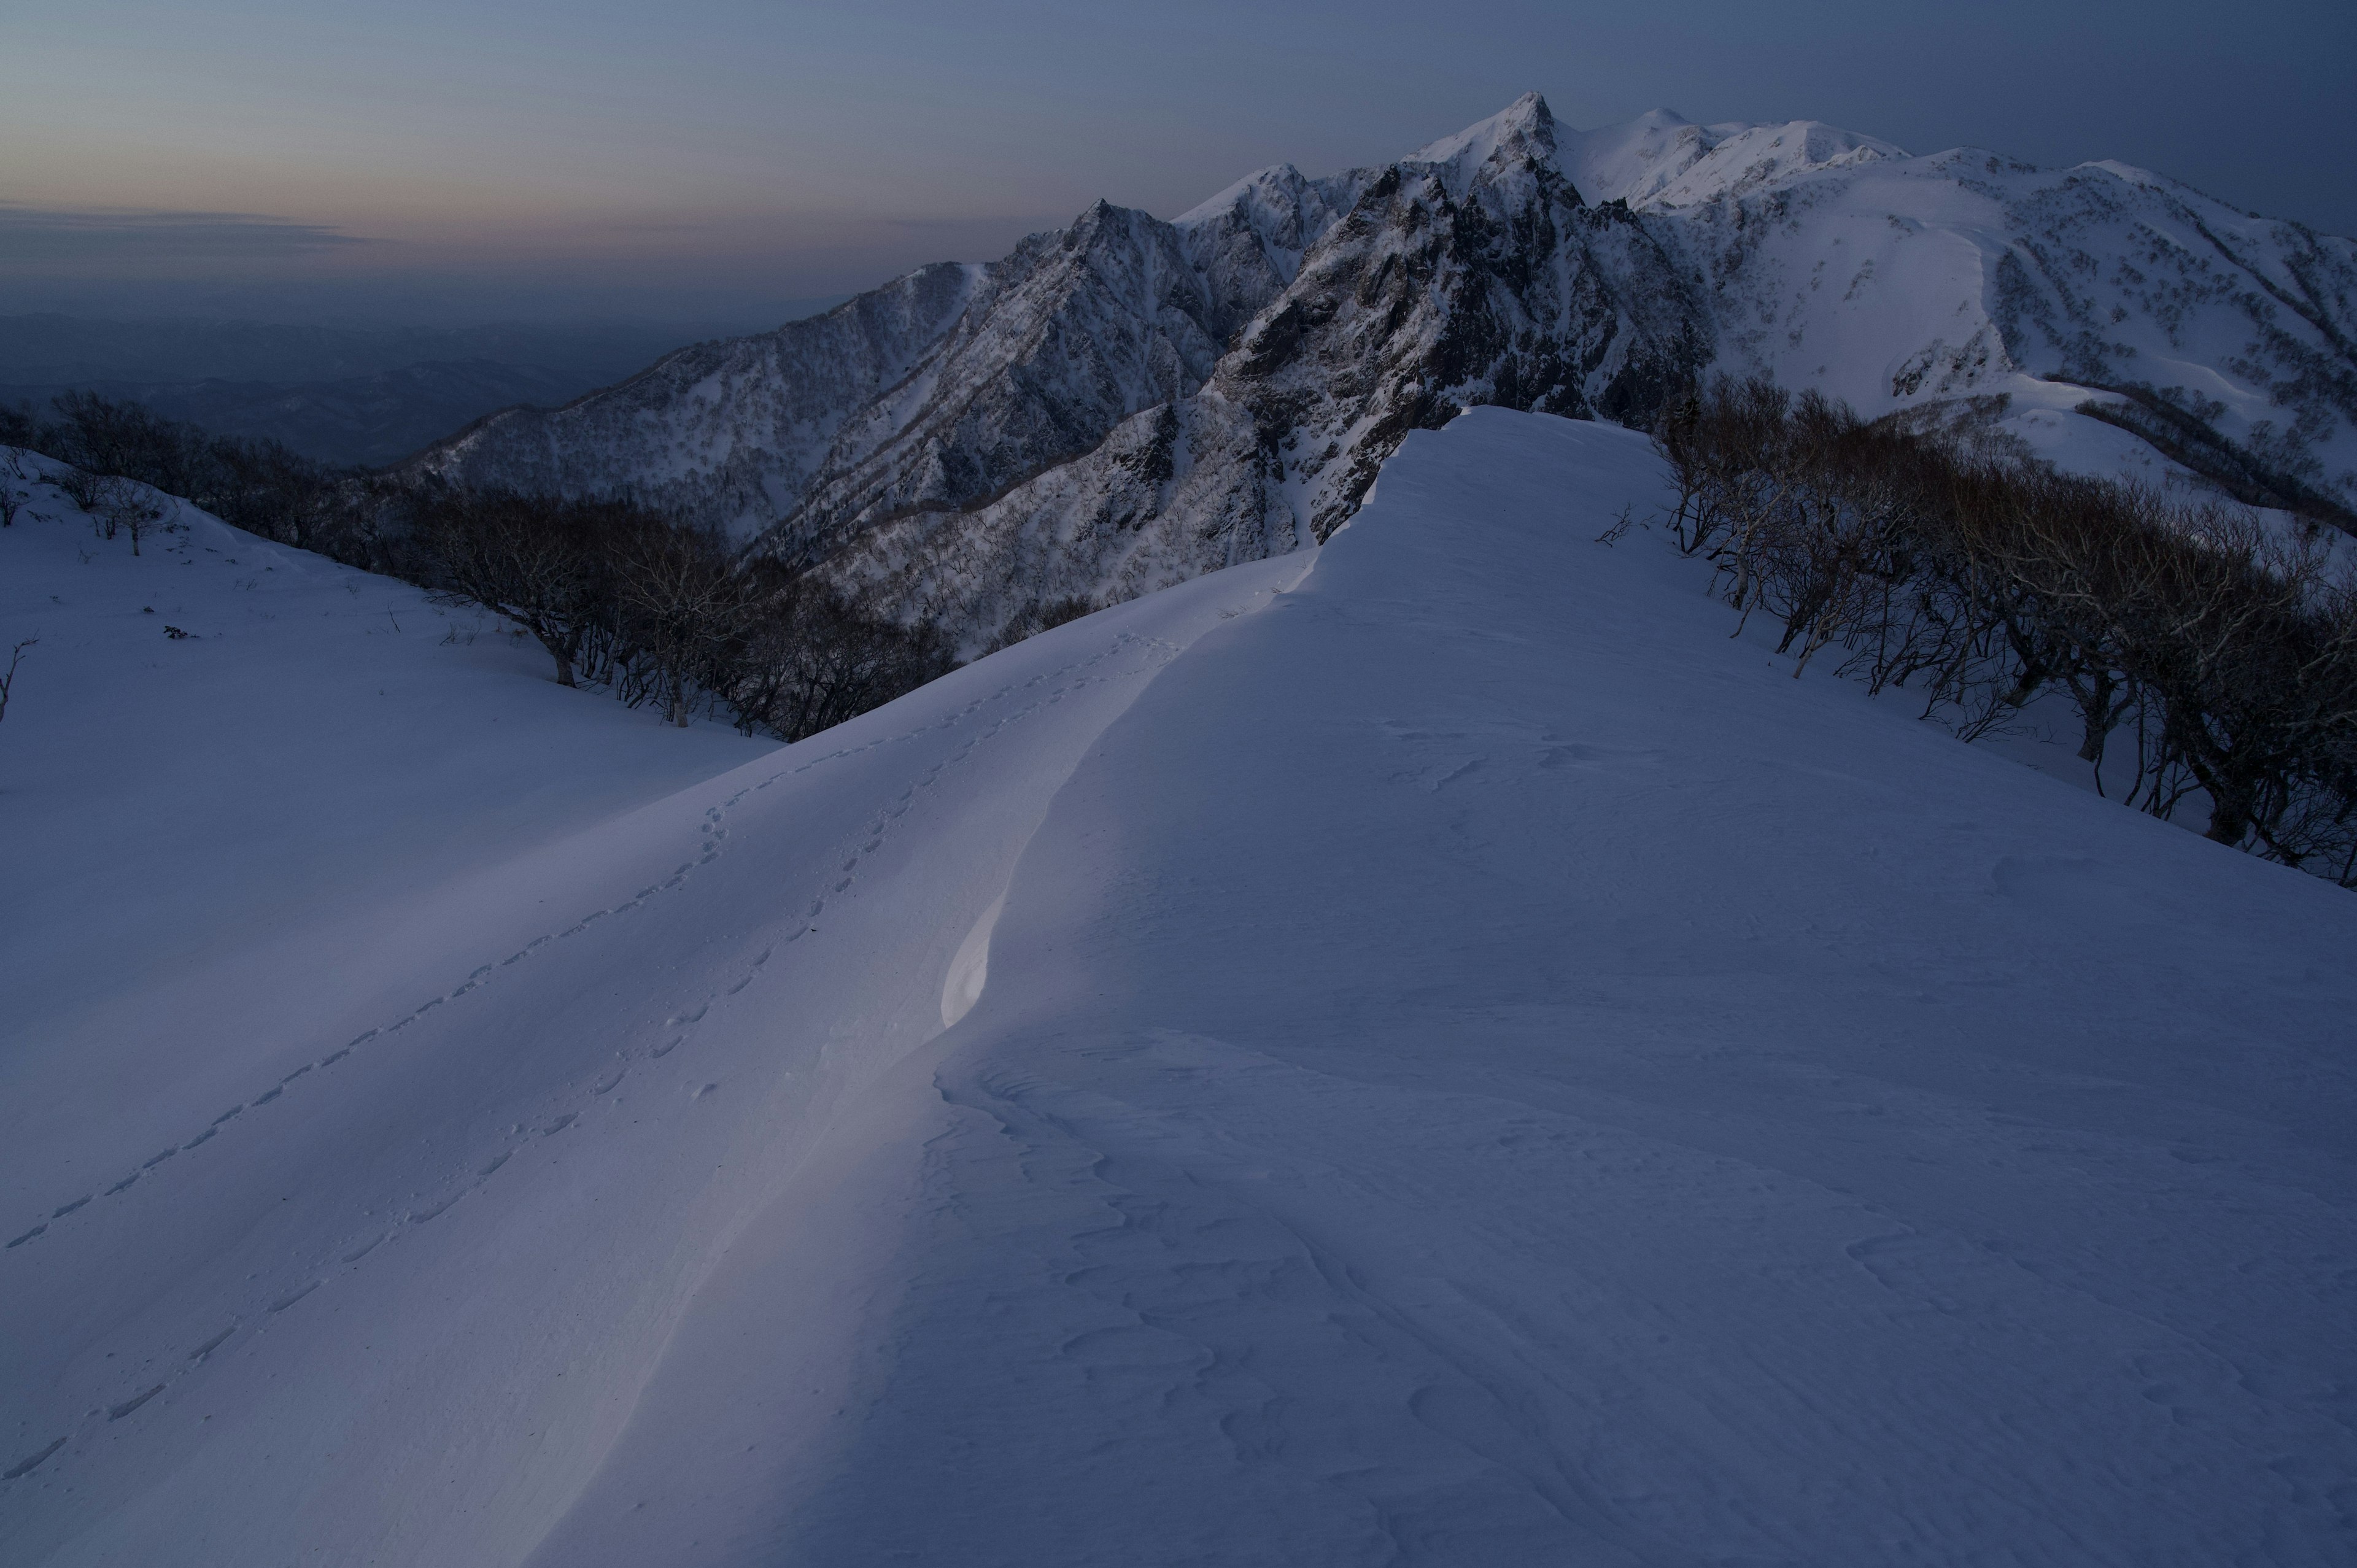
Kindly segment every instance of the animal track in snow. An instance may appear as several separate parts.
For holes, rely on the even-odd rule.
[[[63,1204],[5,1247],[13,1251],[102,1197],[122,1193],[175,1155],[210,1141],[228,1125],[278,1101],[296,1080],[393,1036],[428,1013],[486,984],[551,943],[576,934],[607,916],[624,914],[683,884],[697,867],[716,859],[727,836],[724,813],[758,790],[837,761],[933,735],[1019,693],[1050,688],[1019,708],[1004,714],[899,792],[857,835],[832,890],[839,897],[854,886],[862,865],[885,844],[891,827],[911,809],[917,798],[986,740],[1086,686],[1119,678],[1152,674],[1183,649],[1164,639],[1123,633],[1092,655],[1021,682],[1010,682],[925,725],[797,763],[738,789],[705,813],[698,830],[704,854],[620,904],[591,912],[563,929],[541,935],[500,959],[479,965],[455,988],[429,999],[391,1023],[367,1029],[328,1054],[297,1068],[262,1092],[218,1114],[192,1138],[163,1151],[100,1194],[88,1194]],[[533,1134],[518,1126],[511,1132],[520,1142],[468,1171],[437,1199],[403,1209],[389,1226],[330,1248],[328,1267],[313,1269],[303,1283],[277,1294],[250,1318],[242,1318],[191,1348],[171,1376],[103,1409],[110,1421],[131,1415],[209,1359],[248,1321],[288,1311],[329,1283],[336,1269],[353,1270],[404,1230],[431,1221],[491,1180]],[[685,1044],[716,999],[742,993],[780,949],[818,929],[807,923],[762,950],[738,979],[668,1020],[666,1038],[643,1052],[649,1061],[667,1058]],[[70,1442],[70,1431],[0,1473],[0,1481],[32,1475]],[[628,1058],[592,1078],[589,1098],[611,1092],[628,1073]],[[1091,672],[1092,668],[1131,650],[1148,655],[1144,665],[1113,673]],[[581,1123],[578,1109],[553,1114],[535,1135],[545,1139]],[[807,919],[814,922],[828,901],[823,893],[809,903]],[[691,1091],[698,1101],[717,1091],[709,1081]]]

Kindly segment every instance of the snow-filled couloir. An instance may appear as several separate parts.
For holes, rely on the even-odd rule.
[[[2231,852],[1983,752],[1738,638],[1686,563],[1647,534],[1596,536],[1663,495],[1645,438],[1607,424],[1481,408],[1405,440],[1371,499],[1320,548],[1207,575],[1037,636],[825,736],[567,814],[565,833],[446,867],[356,940],[284,964],[227,932],[197,967],[57,980],[0,951],[11,993],[48,996],[45,1025],[7,1036],[0,1189],[24,1240],[0,1252],[0,1556],[12,1563],[509,1564],[1415,1563],[2333,1564],[2349,1553],[2357,1230],[2348,1036],[2357,905],[2329,885]],[[98,773],[70,811],[11,734],[0,728],[0,811],[37,796],[60,842],[102,843],[144,783]],[[196,832],[151,857],[162,897],[215,864]],[[592,700],[518,678],[517,711]],[[253,668],[236,695],[268,714],[273,676]],[[453,832],[484,805],[445,782]]]

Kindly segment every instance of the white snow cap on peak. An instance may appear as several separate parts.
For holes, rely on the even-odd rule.
[[[1555,120],[1543,96],[1535,91],[1526,92],[1501,112],[1454,134],[1427,144],[1402,161],[1413,163],[1448,163],[1470,155],[1469,161],[1477,166],[1502,145],[1535,140],[1547,151],[1553,150]]]
[[[1435,165],[1452,195],[1461,195],[1474,173],[1497,162],[1520,158],[1552,165],[1556,152],[1555,121],[1542,94],[1531,91],[1502,111],[1454,134],[1426,145],[1401,161],[1409,165]]]
[[[2100,159],[2080,163],[2073,169],[2101,171],[2133,186],[2200,200],[2215,200],[2201,192],[2169,176],[2115,159]]]
[[[1173,220],[1174,225],[1184,228],[1210,221],[1242,205],[1254,209],[1263,205],[1263,199],[1274,193],[1290,200],[1309,183],[1293,164],[1282,163],[1255,170]]]

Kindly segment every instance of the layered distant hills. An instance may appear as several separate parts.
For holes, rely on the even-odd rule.
[[[75,388],[135,402],[221,435],[274,438],[309,456],[329,463],[382,465],[404,458],[490,412],[521,403],[557,404],[627,376],[684,342],[726,332],[724,324],[611,323],[497,325],[455,328],[364,328],[210,320],[109,320],[54,315],[0,317],[0,403],[44,403],[59,392]]]

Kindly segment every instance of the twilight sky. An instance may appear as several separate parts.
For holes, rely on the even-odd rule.
[[[1099,195],[1170,217],[1257,166],[1288,160],[1313,173],[1397,156],[1539,88],[1566,124],[1591,127],[1663,105],[1696,120],[1817,118],[1921,152],[1976,144],[2050,165],[2112,156],[2183,178],[2236,205],[2357,234],[2357,5],[2315,0],[2220,5],[2213,0],[2001,0],[1919,7],[1887,0],[1695,0],[1678,7],[1516,0],[1095,3],[447,0],[81,0],[11,10],[0,55],[0,313],[199,314],[375,323],[632,316],[759,326],[808,298],[853,292],[927,260],[995,258],[1024,232],[1062,223]]]

